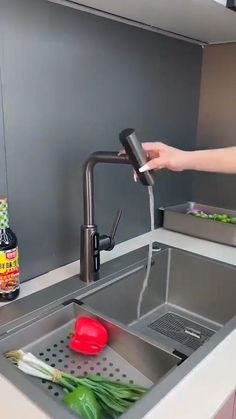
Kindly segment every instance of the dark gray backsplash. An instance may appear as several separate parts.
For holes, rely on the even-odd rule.
[[[214,148],[232,146],[236,146],[236,115],[235,111],[236,95],[236,43],[210,46],[204,49],[203,58],[199,113],[198,134],[197,136],[198,148]],[[194,175],[193,192],[193,197],[196,201],[222,207],[236,209],[236,175],[227,175],[203,173],[198,173]]]
[[[3,91],[8,174],[8,182],[11,222],[20,242],[22,279],[28,279],[79,258],[79,228],[82,221],[82,202],[81,179],[83,162],[90,153],[96,150],[119,150],[118,134],[120,130],[129,126],[136,128],[138,135],[144,140],[165,139],[168,143],[188,149],[193,148],[195,143],[202,52],[200,47],[74,10],[42,0],[0,0],[1,12],[1,26],[5,56],[2,61]],[[102,233],[109,231],[117,208],[124,207],[124,213],[117,236],[118,242],[143,233],[149,229],[149,211],[147,189],[133,183],[130,167],[101,166],[96,168],[96,219]],[[192,174],[173,174],[164,172],[157,175],[155,190],[156,206],[184,201],[190,198]]]

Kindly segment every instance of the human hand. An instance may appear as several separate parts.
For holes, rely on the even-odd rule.
[[[148,170],[157,170],[166,169],[177,172],[182,171],[188,169],[188,161],[190,156],[190,152],[187,152],[167,145],[161,142],[146,142],[141,144],[146,154],[149,161],[145,165],[139,169],[140,172],[144,172]]]

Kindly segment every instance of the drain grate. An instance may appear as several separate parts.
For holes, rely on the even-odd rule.
[[[109,346],[104,349],[100,355],[96,356],[86,356],[73,352],[69,348],[69,333],[72,328],[73,330],[73,322],[67,329],[57,331],[53,339],[52,335],[46,337],[32,348],[32,351],[37,357],[48,364],[65,372],[79,376],[95,375],[109,378],[118,382],[121,381],[129,383],[134,383],[149,388],[154,384],[146,377]],[[57,385],[43,379],[38,381],[38,385],[43,386],[44,390],[59,401],[63,398],[64,394],[63,390]],[[31,350],[29,346],[27,350]],[[35,379],[31,380],[35,383]]]
[[[174,340],[191,349],[196,350],[212,336],[215,332],[196,323],[178,315],[169,312],[150,324],[148,327]]]

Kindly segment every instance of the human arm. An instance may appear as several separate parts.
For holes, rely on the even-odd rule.
[[[218,149],[194,151],[184,151],[159,142],[152,143],[143,143],[142,145],[149,159],[148,163],[141,168],[140,172],[148,170],[153,170],[168,169],[174,171],[194,170],[196,171],[213,172],[231,174],[236,174],[236,147],[230,147]]]

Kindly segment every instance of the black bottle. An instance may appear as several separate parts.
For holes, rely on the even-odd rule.
[[[0,197],[0,302],[4,302],[13,300],[18,297],[20,288],[19,273],[18,250],[18,244],[16,235],[12,231],[9,226],[8,210],[7,197]]]

